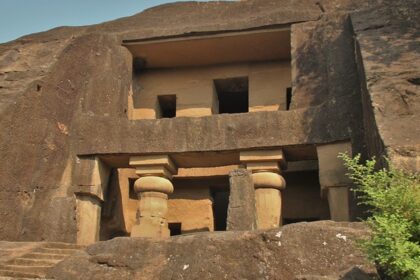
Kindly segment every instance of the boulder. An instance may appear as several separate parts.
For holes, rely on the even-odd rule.
[[[81,253],[75,254],[58,264],[49,271],[47,277],[60,280],[75,279],[188,279],[369,279],[376,275],[376,270],[355,246],[355,240],[368,237],[368,229],[361,223],[322,221],[318,222],[292,224],[268,231],[241,231],[202,233],[173,237],[164,241],[157,241],[150,239],[121,237],[89,246]]]

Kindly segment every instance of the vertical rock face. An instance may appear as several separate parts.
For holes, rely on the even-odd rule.
[[[254,187],[250,171],[243,169],[238,169],[229,173],[230,192],[227,222],[227,230],[252,230],[256,229],[256,218],[255,195]]]
[[[355,153],[364,152],[369,156],[387,156],[399,166],[414,171],[420,171],[420,133],[418,124],[420,109],[420,85],[419,6],[416,0],[320,0],[249,0],[247,1],[195,3],[189,2],[161,6],[133,16],[102,24],[75,28],[59,28],[46,32],[31,35],[0,45],[0,173],[0,239],[13,240],[41,240],[74,242],[77,233],[74,196],[81,155],[93,155],[101,148],[104,154],[110,150],[119,153],[138,153],[143,146],[146,152],[158,152],[157,148],[177,153],[182,148],[232,150],[260,146],[264,143],[279,146],[327,143],[350,139]],[[132,80],[132,58],[128,50],[121,46],[122,40],[191,34],[195,32],[211,32],[240,30],[285,25],[292,27],[292,62],[296,63],[293,85],[295,92],[291,101],[291,110],[240,116],[189,119],[183,118],[173,121],[132,122],[127,120],[127,106]],[[245,214],[231,208],[231,227],[249,228],[252,224],[241,224],[238,216],[251,214],[252,210],[247,209]],[[247,179],[238,175],[231,176],[233,189],[248,186]],[[231,194],[232,200],[249,199],[252,188]],[[159,131],[168,131],[163,138]]]
[[[341,110],[347,107],[349,111],[347,116],[349,121],[347,127],[351,135],[352,148],[356,153],[365,153],[365,146],[363,142],[362,112],[360,80],[357,71],[357,66],[355,56],[355,42],[350,18],[347,14],[330,12],[324,14],[319,20],[294,24],[292,26],[291,38],[292,50],[292,64],[293,96],[290,108],[295,109],[324,106],[328,104]],[[310,125],[308,129],[308,135],[312,135],[321,129],[328,135],[337,129],[331,128],[333,121],[323,126]],[[337,102],[343,102],[340,106]]]
[[[420,24],[418,1],[412,0],[406,1],[390,1],[385,5],[353,12],[351,18],[357,44],[356,55],[361,80],[364,122],[366,133],[365,141],[368,147],[369,156],[377,156],[380,160],[385,153],[395,166],[418,173],[420,169],[420,126],[418,125],[420,117],[420,38],[419,32]]]

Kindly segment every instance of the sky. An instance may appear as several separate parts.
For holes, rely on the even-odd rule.
[[[181,2],[174,0],[0,0],[0,43],[10,41],[27,34],[44,31],[59,26],[79,26],[99,23],[135,14],[147,8],[165,3],[176,2]]]

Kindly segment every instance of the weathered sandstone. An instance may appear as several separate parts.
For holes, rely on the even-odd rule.
[[[204,233],[175,237],[165,241],[156,241],[145,239],[118,238],[104,242],[100,242],[88,247],[85,252],[76,254],[60,263],[50,270],[49,277],[63,280],[72,279],[234,279],[370,279],[376,274],[375,270],[354,247],[354,239],[366,237],[367,231],[360,223],[337,223],[324,221],[312,223],[299,223],[268,231],[236,231],[220,233]]]

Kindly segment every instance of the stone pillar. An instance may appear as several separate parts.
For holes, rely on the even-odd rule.
[[[101,161],[99,157],[91,156],[93,157],[80,157],[75,170],[75,181],[74,192],[76,196],[76,211],[77,233],[77,244],[85,245],[89,245],[99,241],[100,227],[102,204],[104,200],[104,194],[108,185],[110,174],[110,168]]]
[[[282,202],[281,191],[285,188],[286,184],[284,178],[280,175],[276,173],[272,172],[257,172],[252,175],[253,180],[255,189],[256,201],[257,217],[257,221],[258,229],[266,229],[275,228],[280,226],[282,222],[281,212],[282,206]]]
[[[350,208],[350,198],[349,196],[350,192],[348,187],[344,186],[345,187],[329,187],[327,192],[327,196],[330,210],[330,216],[331,220],[336,221],[351,221]]]
[[[338,157],[340,153],[347,153],[351,155],[351,142],[340,142],[338,143],[334,143],[317,146],[317,150],[319,165],[319,177],[321,188],[321,194],[323,197],[327,197],[329,204],[331,220],[338,221],[351,221],[350,204],[350,193],[349,189],[352,183],[346,174],[347,170],[342,159]]]
[[[136,173],[140,178],[135,183],[134,187],[139,199],[137,222],[132,228],[131,233],[131,237],[141,237],[166,238],[170,236],[167,220],[168,202],[168,194],[173,193],[173,186],[170,180],[177,170],[170,158],[166,155],[154,155],[150,156],[138,156],[130,158],[130,165],[136,168]]]
[[[262,150],[258,151],[248,151],[240,153],[240,161],[245,165],[248,170],[252,172],[252,177],[255,190],[255,195],[257,219],[257,229],[267,229],[279,227],[282,222],[282,218],[281,214],[282,204],[281,190],[285,189],[286,183],[284,179],[280,174],[281,166],[285,166],[285,162],[282,150]]]
[[[226,230],[230,231],[239,230],[253,230],[257,229],[256,220],[256,208],[255,191],[251,172],[244,169],[237,169],[229,172],[229,179],[230,191],[227,218],[227,226]]]
[[[76,210],[77,232],[77,244],[84,245],[89,245],[99,241],[100,227],[101,211],[101,207],[102,201],[98,197],[79,193],[76,196]]]

